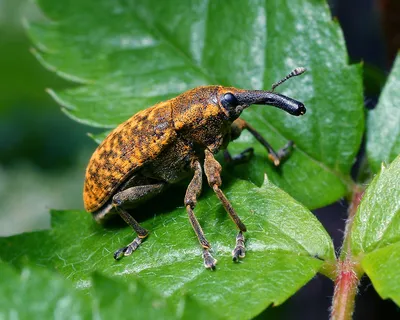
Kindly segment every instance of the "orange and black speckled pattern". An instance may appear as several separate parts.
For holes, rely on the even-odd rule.
[[[155,105],[136,114],[113,130],[109,135],[98,147],[92,156],[86,171],[83,195],[85,209],[91,213],[101,208],[106,201],[115,193],[113,192],[129,175],[136,171],[147,162],[152,160],[171,143],[173,143],[177,136],[173,124],[171,106],[171,100]]]
[[[179,145],[181,149],[176,151],[171,158],[165,159],[171,162],[171,169],[166,166],[160,166],[165,170],[172,170],[174,177],[169,177],[172,182],[180,177],[179,168],[174,171],[172,169],[174,162],[179,162],[183,156],[190,153],[188,142],[216,152],[230,141],[230,124],[227,111],[219,105],[219,96],[227,92],[237,92],[242,90],[229,87],[213,86],[204,86],[192,89],[168,101],[159,103],[136,114],[116,128],[99,146],[94,153],[87,167],[83,194],[85,209],[90,212],[94,212],[100,209],[115,193],[121,184],[146,164],[164,162],[164,159],[159,160],[157,156],[167,156],[161,152],[170,147],[174,150],[173,145]],[[160,178],[165,174],[158,172]]]

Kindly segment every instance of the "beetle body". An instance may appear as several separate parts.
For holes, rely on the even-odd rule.
[[[230,124],[226,113],[217,106],[213,100],[221,87],[214,86],[196,88],[182,95],[139,112],[111,132],[105,140],[101,143],[92,156],[86,171],[84,190],[84,202],[86,211],[93,212],[97,220],[101,221],[112,208],[109,200],[118,192],[135,182],[140,184],[146,181],[164,181],[168,183],[174,183],[188,177],[191,171],[189,167],[191,159],[196,153],[196,149],[211,146],[216,152],[221,147],[224,141],[229,142]],[[129,183],[124,183],[130,180],[134,180]],[[205,126],[209,130],[204,130]]]
[[[98,147],[92,156],[86,171],[83,196],[86,210],[93,213],[95,219],[100,222],[107,219],[113,213],[119,213],[124,220],[133,227],[138,236],[133,242],[115,253],[115,258],[132,253],[148,234],[127,211],[135,207],[139,203],[159,193],[167,186],[186,178],[193,177],[186,194],[185,203],[191,223],[204,250],[203,256],[205,267],[214,269],[216,261],[208,252],[210,246],[203,233],[193,212],[201,188],[202,170],[203,166],[208,181],[240,230],[237,240],[235,259],[244,256],[244,240],[242,232],[247,231],[219,187],[221,167],[212,155],[225,148],[231,140],[238,137],[243,129],[254,130],[249,125],[239,118],[241,112],[251,104],[268,104],[281,108],[294,115],[304,114],[305,108],[301,103],[282,95],[266,91],[247,90],[218,86],[205,86],[192,89],[170,100],[160,103],[139,112],[113,130]],[[254,136],[265,145],[273,161],[286,157],[287,149],[281,154],[274,152],[267,142]]]

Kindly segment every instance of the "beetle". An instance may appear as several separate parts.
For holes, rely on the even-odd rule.
[[[217,261],[210,253],[210,245],[194,213],[195,206],[202,187],[203,169],[209,185],[213,190],[239,230],[236,239],[236,245],[232,252],[233,260],[237,261],[245,256],[245,239],[243,234],[247,229],[221,189],[221,166],[214,156],[219,150],[223,150],[226,159],[235,163],[249,158],[254,151],[250,147],[237,156],[231,156],[226,149],[229,142],[239,137],[245,128],[266,148],[270,160],[277,166],[291,151],[294,142],[289,141],[283,148],[276,152],[266,140],[251,126],[239,117],[244,109],[254,104],[269,105],[279,108],[295,116],[303,115],[306,111],[305,104],[273,91],[276,87],[288,79],[304,72],[305,68],[296,68],[284,78],[273,85],[271,91],[257,90],[247,90],[214,85],[196,87],[172,99],[157,104],[136,114],[113,130],[97,148],[93,154],[86,169],[83,196],[85,209],[93,214],[95,221],[102,222],[113,214],[119,214],[126,223],[132,227],[136,234],[134,240],[114,253],[114,258],[119,259],[134,252],[150,232],[142,227],[130,213],[132,208],[162,192],[169,185],[186,178],[191,178],[184,199],[184,204],[192,227],[203,249],[202,257],[206,268],[214,269]]]

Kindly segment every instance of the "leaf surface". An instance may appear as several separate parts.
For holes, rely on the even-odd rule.
[[[320,223],[309,211],[267,180],[260,189],[248,182],[237,181],[223,189],[248,228],[246,245],[247,249],[246,258],[239,263],[232,263],[231,252],[235,243],[236,229],[211,190],[200,200],[195,210],[205,233],[212,246],[214,258],[218,259],[217,269],[214,273],[204,268],[201,256],[202,251],[188,221],[185,209],[181,208],[170,210],[165,201],[171,197],[168,193],[151,205],[141,207],[142,216],[138,213],[139,220],[145,219],[142,225],[151,232],[149,237],[133,255],[116,262],[111,258],[114,251],[132,240],[133,234],[129,227],[122,230],[110,228],[105,229],[95,223],[89,214],[79,211],[54,211],[52,217],[53,230],[46,232],[26,234],[0,239],[0,258],[18,266],[23,261],[30,260],[38,264],[52,267],[76,283],[77,287],[85,290],[92,286],[90,274],[97,270],[109,276],[118,277],[127,284],[138,277],[149,287],[163,294],[176,304],[180,303],[183,293],[188,293],[202,305],[210,306],[212,312],[227,318],[251,318],[271,304],[281,304],[307,282],[326,264],[332,264],[335,258],[332,241]],[[37,245],[42,237],[42,246]]]
[[[382,162],[390,163],[394,158],[400,154],[400,94],[399,90],[400,86],[400,55],[398,55],[388,79],[379,99],[378,106],[368,113],[367,134],[367,151],[369,163],[372,169],[375,173],[379,171]]]
[[[216,315],[210,312],[207,307],[201,306],[194,300],[185,294],[177,304],[149,290],[142,282],[137,279],[130,279],[129,283],[124,284],[120,281],[106,277],[96,272],[92,277],[94,302],[93,317],[97,319],[112,319],[116,318],[121,319],[188,319],[189,317],[193,319],[220,319]]]
[[[177,307],[174,303],[157,294],[152,292],[138,280],[132,277],[127,285],[118,281],[104,276],[96,272],[91,278],[93,286],[90,296],[85,294],[80,290],[75,289],[70,281],[51,271],[36,267],[24,266],[20,273],[15,270],[4,262],[0,262],[1,277],[0,282],[0,291],[2,298],[0,302],[0,317],[6,319],[110,319],[114,318],[123,319],[186,319],[190,317],[194,319],[217,319],[216,315],[211,313],[207,307],[201,306],[194,300],[186,295],[182,297]],[[40,287],[40,294],[37,293]]]
[[[0,318],[7,319],[88,319],[91,313],[89,299],[81,292],[76,291],[70,282],[55,274],[47,270],[36,268],[31,268],[25,267],[20,274],[11,267],[3,262],[0,262],[0,269],[1,273],[0,282]]]
[[[378,292],[383,299],[391,298],[400,307],[400,278],[398,272],[398,267],[400,264],[400,242],[396,243],[374,251],[365,256],[362,262],[362,266],[370,278],[376,291]]]
[[[395,289],[400,287],[400,277],[398,273],[398,264],[400,257],[400,158],[399,155],[388,168],[382,166],[381,172],[376,176],[366,190],[355,217],[351,233],[351,248],[353,257],[360,261],[364,270],[371,279],[378,293],[384,298],[390,297],[399,305],[399,291]]]

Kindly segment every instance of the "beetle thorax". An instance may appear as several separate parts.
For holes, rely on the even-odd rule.
[[[182,114],[181,117],[174,118],[175,129],[178,132],[188,140],[198,145],[209,148],[216,151],[222,146],[226,137],[230,132],[231,123],[218,105],[209,105],[205,107],[201,105],[193,105],[189,113]]]
[[[192,97],[191,101],[179,101],[172,110],[175,129],[178,132],[189,141],[203,147],[207,147],[216,151],[222,146],[226,137],[230,135],[230,130],[231,122],[225,110],[220,107],[216,99],[215,90],[203,100],[203,95],[195,94]],[[211,87],[204,87],[205,91],[208,91],[215,88]]]

